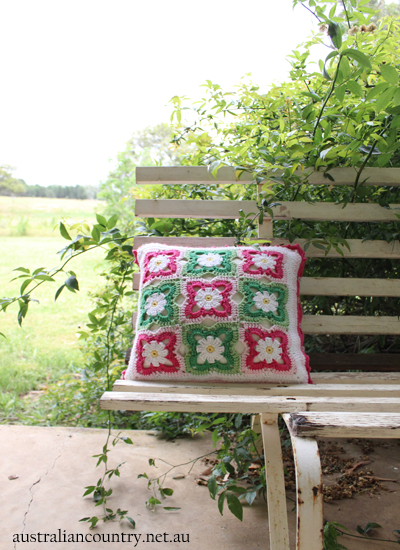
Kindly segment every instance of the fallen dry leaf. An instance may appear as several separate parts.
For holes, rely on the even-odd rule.
[[[199,477],[201,478],[196,478],[195,481],[197,485],[202,485],[207,486],[207,480],[203,478]]]
[[[201,475],[206,476],[210,476],[212,473],[213,468],[211,467],[208,468],[204,471],[203,471]]]
[[[19,478],[19,475],[14,474],[9,476],[8,477],[9,480],[14,480]]]
[[[173,477],[173,479],[182,479],[186,477],[186,475],[178,473],[177,475],[176,473]]]

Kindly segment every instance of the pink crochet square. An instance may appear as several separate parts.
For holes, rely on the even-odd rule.
[[[214,318],[227,321],[237,320],[237,305],[233,300],[233,296],[237,290],[236,281],[217,278],[210,282],[202,279],[185,281],[182,288],[183,295],[187,297],[181,309],[184,315],[182,320],[201,320],[205,318]]]

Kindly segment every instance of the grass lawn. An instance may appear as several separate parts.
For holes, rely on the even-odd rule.
[[[64,373],[79,370],[83,363],[76,335],[77,331],[86,321],[91,302],[88,293],[103,283],[99,274],[105,265],[101,249],[81,255],[76,261],[72,260],[69,265],[77,275],[81,291],[74,294],[65,289],[55,303],[54,298],[55,291],[66,279],[62,274],[56,283],[44,283],[33,296],[41,303],[33,303],[21,329],[16,322],[17,307],[10,306],[6,314],[2,313],[0,317],[0,331],[7,336],[7,340],[0,338],[0,420],[2,415],[10,420],[15,421],[13,413],[22,407],[25,393],[38,389],[43,382],[56,380]],[[26,236],[2,236],[0,240],[1,261],[0,266],[0,295],[11,296],[17,293],[21,281],[9,282],[16,274],[11,271],[20,266],[32,268],[57,266],[59,262],[57,253],[67,242],[51,230],[61,216],[69,216],[75,220],[94,220],[93,209],[100,201],[82,201],[63,199],[43,199],[0,197],[1,231],[13,229],[15,220],[25,212],[29,218]],[[29,212],[29,204],[33,200],[33,206]]]
[[[63,218],[77,222],[82,220],[95,221],[95,209],[101,212],[104,203],[97,200],[55,199],[32,197],[10,197],[0,196],[0,236],[57,237],[59,234],[57,227],[59,221]]]

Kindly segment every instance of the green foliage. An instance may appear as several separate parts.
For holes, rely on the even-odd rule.
[[[243,172],[248,172],[263,186],[257,198],[259,209],[271,215],[271,206],[283,200],[313,202],[322,201],[345,205],[352,202],[377,203],[389,209],[391,204],[400,203],[400,191],[398,187],[369,186],[364,174],[366,166],[385,167],[400,167],[400,101],[398,47],[400,18],[378,17],[379,13],[363,2],[295,1],[293,5],[310,10],[321,24],[320,31],[290,54],[290,79],[262,93],[256,85],[243,80],[236,93],[224,92],[218,84],[206,81],[204,98],[191,108],[180,98],[172,98],[177,129],[173,142],[196,147],[182,159],[188,165],[205,164],[214,175],[224,165],[235,166],[238,180]],[[308,222],[295,220],[274,222],[274,236],[292,240],[300,238],[327,252],[332,248],[341,254],[349,239],[381,239],[390,242],[400,237],[398,223],[354,223]],[[375,277],[390,278],[399,276],[398,263],[388,260],[374,261],[366,260],[317,259],[307,261],[305,276]],[[306,297],[303,302],[304,313],[322,314],[397,315],[397,300],[353,297],[348,298]],[[399,338],[387,337],[357,338],[353,337],[306,337],[306,351],[351,352],[400,351]],[[178,230],[189,234],[237,236],[239,241],[255,236],[253,219],[242,218],[237,222],[201,220],[197,230],[186,220],[167,220]],[[354,167],[354,186],[329,186],[334,179],[331,170],[337,167]],[[317,66],[310,62],[313,46],[327,44],[331,51]],[[308,185],[310,173],[318,170],[324,174],[327,185]],[[238,190],[235,198],[256,198],[255,186],[247,185]],[[201,185],[195,192],[199,198],[213,198],[214,190],[202,192]],[[231,187],[226,191],[218,187],[219,198],[233,198]],[[195,123],[189,124],[183,118],[189,108]],[[153,229],[161,227],[158,220],[153,220]]]
[[[162,123],[153,127],[149,127],[132,135],[126,144],[125,150],[118,154],[116,166],[109,174],[106,181],[101,183],[98,197],[106,201],[105,215],[118,215],[119,225],[126,230],[132,229],[133,223],[134,200],[136,194],[135,167],[140,166],[175,165],[181,164],[175,147],[171,146],[171,135],[173,130],[171,126]]]
[[[323,550],[346,550],[346,547],[338,542],[338,537],[344,534],[341,530],[349,531],[345,527],[341,525],[336,522],[326,522],[324,526],[323,535]]]
[[[81,200],[94,199],[97,197],[98,188],[91,186],[87,186],[77,185],[73,186],[51,185],[47,186],[35,185],[27,185],[23,196],[35,197],[58,198],[77,199]]]
[[[16,169],[7,165],[0,165],[0,195],[13,196],[19,196],[25,194],[27,186],[23,180],[12,177],[12,171]]]

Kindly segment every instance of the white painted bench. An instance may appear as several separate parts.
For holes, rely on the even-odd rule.
[[[370,355],[317,354],[311,357],[311,367],[334,372],[319,372],[312,374],[314,385],[297,385],[184,383],[116,381],[112,392],[105,392],[101,400],[101,407],[107,409],[223,413],[248,413],[259,415],[266,465],[270,543],[271,550],[289,550],[284,477],[277,415],[282,414],[292,438],[296,468],[298,530],[297,528],[297,550],[322,550],[323,502],[320,465],[316,437],[400,437],[400,363],[398,354]],[[149,200],[136,200],[135,216],[142,218],[189,218],[236,219],[240,208],[246,213],[256,212],[253,201]],[[283,202],[274,208],[274,220],[297,218],[305,220],[373,222],[398,221],[391,210],[372,203],[351,203],[344,207],[330,203]],[[302,327],[305,334],[329,334],[400,335],[399,317],[304,315]],[[302,295],[400,297],[400,282],[396,279],[364,279],[303,277],[300,289]],[[216,183],[205,167],[136,168],[137,184],[209,184]],[[343,248],[344,258],[400,258],[400,242],[349,240],[350,250]],[[195,247],[235,245],[235,238],[167,237],[138,237],[134,239],[134,249],[148,242]],[[369,185],[400,186],[400,169],[383,169],[367,168],[363,174]],[[312,185],[350,185],[354,178],[354,170],[338,168],[330,172],[335,181],[328,180],[320,173],[313,173],[309,180]],[[286,244],[286,240],[274,238],[272,220],[267,218],[258,228],[259,238],[269,239],[272,244]],[[224,168],[218,171],[218,184],[233,184],[236,176],[232,169]],[[325,251],[310,245],[305,252],[308,257],[325,257]],[[326,257],[342,257],[336,250],[331,249]],[[239,183],[251,183],[251,176],[245,174]],[[134,276],[133,287],[138,288],[140,276]],[[349,370],[367,372],[345,372]]]

